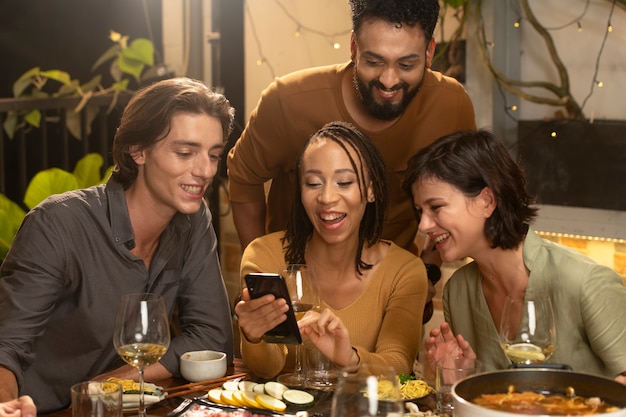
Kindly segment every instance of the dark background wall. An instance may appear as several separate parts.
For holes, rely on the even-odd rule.
[[[132,38],[143,37],[153,40],[158,60],[162,58],[161,1],[147,0],[0,0],[0,97],[12,97],[12,83],[23,73],[33,67],[37,66],[43,69],[57,69],[67,71],[72,77],[84,82],[90,79],[93,74],[90,69],[100,55],[114,44],[109,39],[110,29]],[[98,72],[105,76],[109,73],[104,68]]]

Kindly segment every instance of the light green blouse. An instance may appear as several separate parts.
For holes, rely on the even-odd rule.
[[[547,362],[565,364],[572,367],[574,371],[607,376],[612,378],[626,370],[626,289],[620,276],[610,268],[598,264],[576,251],[541,238],[531,228],[524,242],[523,255],[525,264],[530,271],[526,297],[530,298],[536,294],[550,295],[555,311],[557,340],[555,353]],[[463,335],[469,342],[487,370],[508,368],[509,363],[499,344],[497,330],[491,317],[482,289],[482,277],[475,262],[471,262],[455,272],[444,288],[443,299],[445,320],[449,323],[454,333]]]

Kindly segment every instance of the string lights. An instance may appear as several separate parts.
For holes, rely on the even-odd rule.
[[[593,93],[594,87],[602,88],[605,85],[603,81],[597,79],[597,75],[599,70],[599,65],[608,34],[613,32],[613,26],[611,21],[614,11],[616,0],[612,0],[612,3],[608,18],[607,29],[604,35],[601,46],[596,56],[595,65],[595,69],[593,79],[590,90],[588,94],[583,101],[581,107],[581,113],[584,108],[586,103]],[[590,0],[586,0],[584,8],[580,15],[563,25],[555,27],[546,27],[546,30],[551,31],[555,31],[564,29],[576,24],[577,32],[583,32],[583,27],[581,21],[584,18],[588,11]],[[516,112],[519,108],[515,105],[508,105],[506,102],[507,96],[499,85],[501,93],[505,100],[505,110],[508,116],[512,117],[511,112]],[[517,19],[513,23],[513,28],[520,29],[523,18],[518,15]],[[490,48],[493,48],[496,44],[492,41],[485,41],[485,45]],[[556,138],[556,132],[552,132],[551,137]]]
[[[347,29],[339,32],[329,33],[304,25],[297,17],[293,15],[283,3],[279,0],[274,0],[275,4],[280,8],[286,17],[294,23],[295,27],[293,34],[295,38],[301,38],[304,33],[309,33],[323,38],[328,43],[330,47],[336,50],[341,49],[342,45],[336,40],[339,38],[343,38],[351,33],[351,29]],[[249,1],[247,0],[244,3],[246,13],[250,22],[250,25],[252,29],[252,34],[255,40],[259,57],[256,62],[259,66],[265,65],[269,68],[272,78],[276,77],[274,69],[267,58],[264,54],[262,49],[260,40],[257,34],[254,23],[254,19],[249,7]]]

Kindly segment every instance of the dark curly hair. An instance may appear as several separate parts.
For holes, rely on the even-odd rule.
[[[313,225],[306,212],[301,199],[302,186],[301,167],[304,151],[312,144],[322,139],[326,139],[336,143],[345,151],[357,176],[358,184],[363,199],[367,199],[367,179],[372,182],[374,201],[367,203],[363,217],[360,222],[358,251],[355,258],[356,270],[360,274],[362,269],[369,269],[373,266],[361,260],[362,249],[365,241],[372,245],[380,241],[386,213],[388,183],[383,158],[379,151],[369,138],[349,123],[336,121],[326,124],[308,140],[297,160],[295,175],[296,191],[292,211],[282,245],[286,248],[285,259],[287,264],[304,264],[306,243],[313,234]],[[353,150],[358,158],[360,169],[350,153],[349,149]]]
[[[497,206],[490,218],[486,220],[484,232],[492,248],[512,249],[518,247],[527,234],[530,223],[537,213],[538,209],[530,206],[534,203],[534,198],[527,192],[524,173],[521,167],[515,162],[502,142],[496,139],[491,132],[483,129],[476,131],[457,132],[443,137],[420,151],[409,160],[402,186],[405,192],[412,198],[412,185],[419,181],[434,177],[455,187],[468,197],[476,197],[487,185],[491,188],[497,201]]]
[[[112,176],[126,188],[134,182],[138,173],[138,168],[130,153],[131,147],[138,146],[142,149],[147,149],[166,137],[170,130],[173,116],[178,113],[184,113],[205,114],[218,119],[221,123],[223,134],[223,140],[226,141],[231,132],[234,120],[234,110],[224,95],[214,92],[203,83],[199,81],[182,77],[160,81],[150,85],[137,92],[125,107],[119,127],[116,132],[112,149],[112,155],[115,166]]]
[[[389,22],[399,24],[406,24],[410,26],[420,25],[424,32],[427,43],[431,40],[437,23],[439,18],[440,5],[438,0],[349,0],[351,9],[352,25],[352,30],[356,34],[364,22],[370,19],[382,19]]]

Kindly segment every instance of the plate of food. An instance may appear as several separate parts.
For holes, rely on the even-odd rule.
[[[138,409],[140,392],[139,389],[139,383],[132,380],[115,378],[109,378],[108,381],[117,382],[121,384],[123,388],[123,407],[124,411],[133,411]],[[151,383],[144,383],[144,403],[146,407],[161,401],[165,398],[167,394],[163,392],[163,387],[161,387]]]
[[[410,401],[423,398],[435,392],[434,388],[431,387],[426,381],[418,379],[413,375],[408,375],[400,373],[398,376],[400,384],[400,389],[402,397],[405,401]]]
[[[265,383],[257,383],[250,381],[227,381],[221,387],[209,390],[206,396],[207,400],[217,405],[235,407],[239,407],[257,410],[262,410],[279,413],[289,413],[311,408],[316,403],[316,396],[312,393],[307,391],[296,389],[291,389],[282,383],[274,381],[269,381]]]

